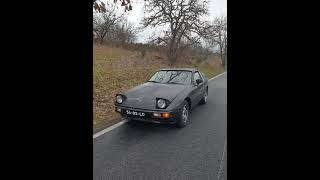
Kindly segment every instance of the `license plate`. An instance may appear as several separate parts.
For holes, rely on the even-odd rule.
[[[145,113],[141,112],[134,111],[130,110],[126,110],[126,114],[129,115],[137,116],[144,117],[145,115]]]

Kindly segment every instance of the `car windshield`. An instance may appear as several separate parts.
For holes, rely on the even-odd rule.
[[[161,83],[174,84],[179,84],[190,85],[191,83],[191,77],[192,73],[191,71],[173,70],[162,70],[157,72],[150,78],[151,79],[147,82]]]

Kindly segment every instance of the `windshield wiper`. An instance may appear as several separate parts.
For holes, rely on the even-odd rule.
[[[184,83],[172,82],[166,82],[169,84],[182,84]]]
[[[147,82],[161,83],[160,82],[151,80],[150,80],[148,81]]]

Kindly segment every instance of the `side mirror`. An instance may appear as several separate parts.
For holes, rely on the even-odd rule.
[[[196,81],[197,85],[201,84],[203,81],[204,80],[198,79]]]

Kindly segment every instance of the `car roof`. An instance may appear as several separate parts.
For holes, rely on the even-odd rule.
[[[193,68],[163,68],[165,69],[160,69],[160,71],[170,70],[174,70],[187,71],[194,71],[192,72],[197,71],[199,71],[197,69]]]

